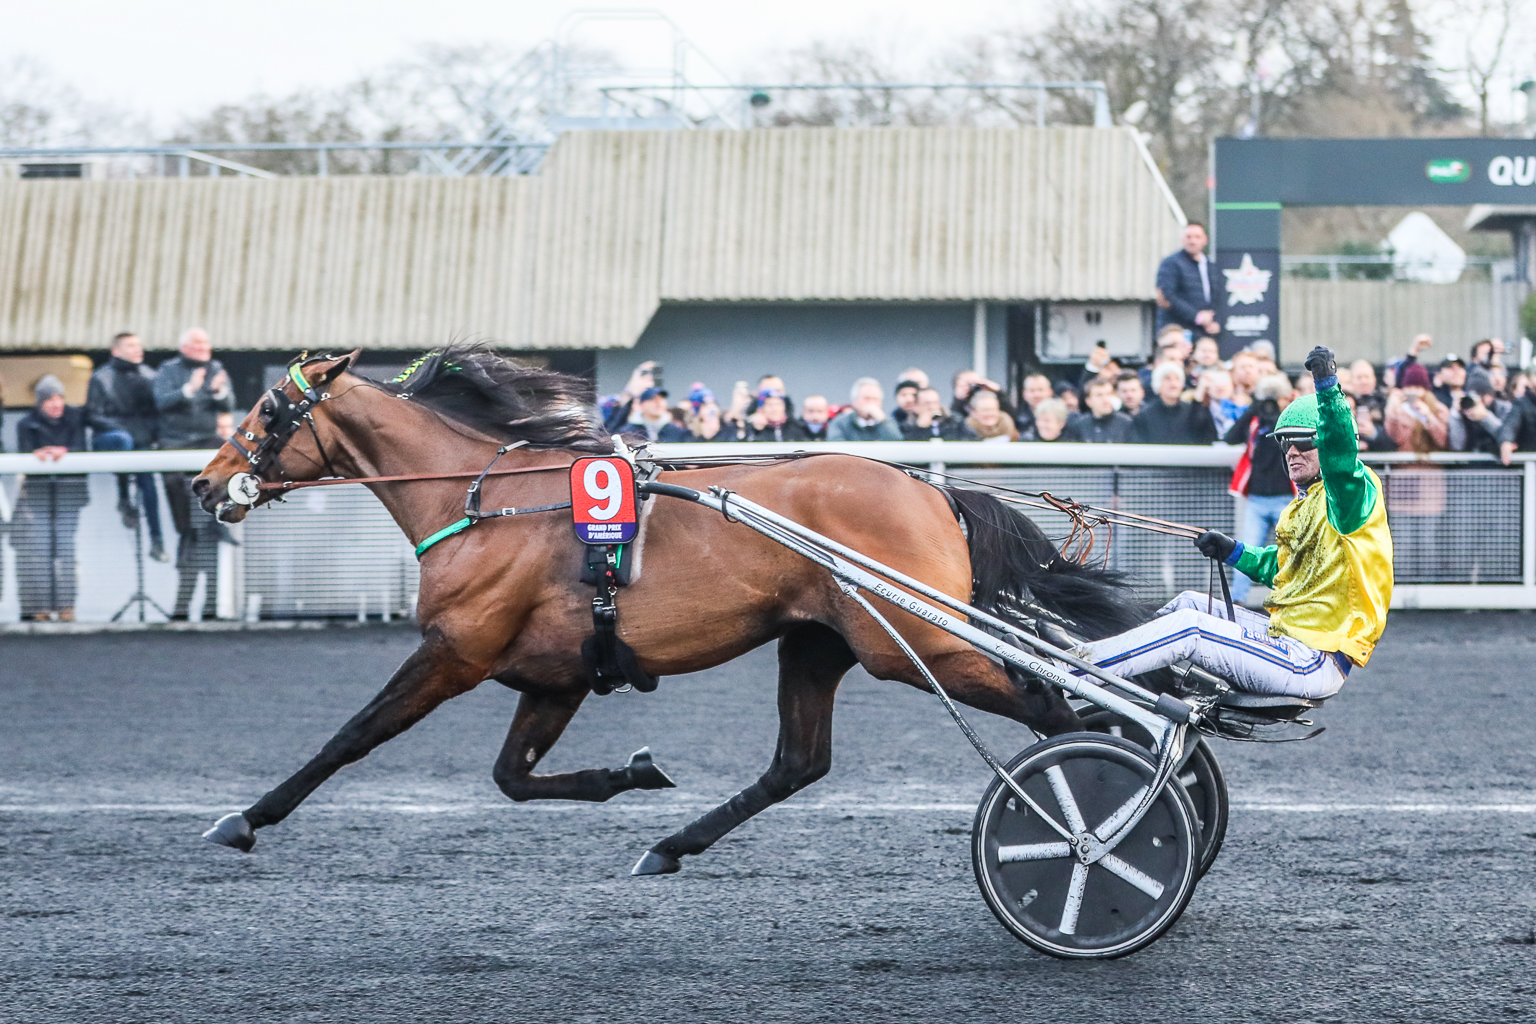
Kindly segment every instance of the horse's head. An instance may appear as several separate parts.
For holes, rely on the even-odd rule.
[[[265,503],[276,492],[259,489],[259,484],[288,480],[313,480],[328,475],[329,454],[319,444],[319,425],[325,418],[324,402],[332,396],[325,388],[340,377],[360,355],[360,349],[343,356],[298,357],[289,365],[287,377],[257,401],[233,434],[192,483],[192,490],[204,508],[225,523],[242,521],[250,507]]]

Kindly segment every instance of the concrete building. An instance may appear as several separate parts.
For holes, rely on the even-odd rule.
[[[1101,336],[1116,350],[1141,352],[1148,343],[1156,261],[1177,247],[1183,216],[1133,130],[1065,127],[997,129],[924,128],[570,132],[561,136],[536,175],[474,178],[377,177],[0,181],[0,353],[100,351],[116,330],[135,329],[155,349],[168,349],[185,326],[206,326],[222,359],[238,370],[242,399],[295,351],[364,348],[378,365],[398,364],[422,349],[456,338],[485,338],[567,369],[595,372],[601,390],[616,389],[640,359],[658,359],[675,391],[698,379],[725,395],[734,381],[780,372],[796,396],[819,390],[838,400],[858,375],[891,378],[906,365],[924,366],[937,381],[968,365],[1000,378],[1041,360],[1081,358]]]

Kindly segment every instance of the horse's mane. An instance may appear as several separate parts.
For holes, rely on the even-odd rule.
[[[610,452],[613,446],[595,415],[593,385],[582,378],[520,364],[500,355],[485,344],[456,343],[423,355],[392,380],[371,382],[380,389],[428,407],[454,421],[503,442],[525,440],[533,445]]]

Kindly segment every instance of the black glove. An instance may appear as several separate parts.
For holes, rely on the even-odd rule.
[[[1323,346],[1316,346],[1311,352],[1305,361],[1305,366],[1311,373],[1315,381],[1320,381],[1337,375],[1337,365],[1333,351]]]
[[[1225,563],[1236,548],[1236,540],[1220,532],[1208,531],[1199,536],[1195,541],[1195,545],[1204,556],[1220,561]]]

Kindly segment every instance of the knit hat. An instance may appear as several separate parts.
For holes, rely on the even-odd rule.
[[[1467,393],[1481,397],[1495,392],[1488,373],[1479,366],[1474,365],[1468,372],[1464,388]]]
[[[39,405],[52,396],[65,394],[65,387],[58,377],[52,374],[46,374],[34,384],[35,401]]]
[[[1397,381],[1398,387],[1416,387],[1427,389],[1431,388],[1431,383],[1428,371],[1421,363],[1415,362],[1403,369]]]

